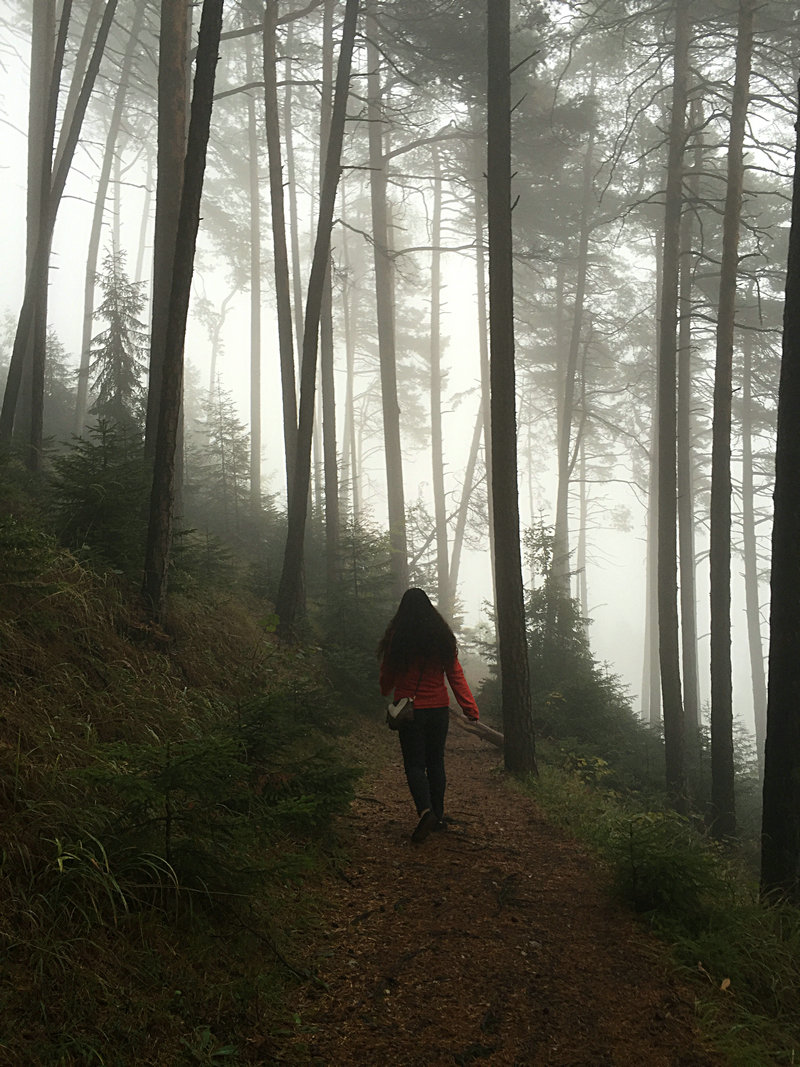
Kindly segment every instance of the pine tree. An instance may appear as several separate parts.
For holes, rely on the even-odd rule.
[[[67,351],[54,330],[51,326],[48,330],[47,340],[44,389],[44,431],[47,438],[58,446],[70,439],[74,416],[75,394],[75,376],[69,364]]]
[[[245,427],[239,418],[232,395],[218,388],[204,406],[204,418],[195,428],[192,435],[193,443],[187,458],[187,504],[198,516],[192,520],[199,523],[201,517],[206,529],[229,539],[241,534],[243,521],[248,508],[250,465],[250,439]]]
[[[143,515],[147,487],[139,428],[116,424],[101,416],[82,438],[74,439],[65,452],[53,458],[53,479],[56,527],[63,542],[75,551],[90,552],[95,562],[133,575],[141,568],[144,537]]]
[[[145,372],[148,337],[146,326],[138,317],[144,309],[143,283],[130,282],[125,270],[125,254],[121,251],[110,249],[105,254],[102,273],[96,279],[104,297],[93,317],[107,323],[107,327],[92,339],[90,372],[96,397],[90,408],[92,413],[122,427],[140,426],[143,414],[144,392],[142,377]]]

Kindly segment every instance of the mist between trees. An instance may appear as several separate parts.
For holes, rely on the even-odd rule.
[[[667,789],[678,808],[686,803],[686,763],[699,731],[710,726],[713,784],[709,819],[719,837],[736,833],[733,735],[742,724],[751,733],[761,771],[767,731],[766,669],[776,429],[794,145],[798,5],[776,1],[566,3],[233,2],[37,0],[7,3],[3,12],[3,201],[7,204],[0,443],[31,470],[76,479],[79,465],[130,464],[140,508],[114,535],[128,540],[150,611],[163,618],[177,530],[217,536],[261,563],[263,581],[287,638],[304,624],[309,570],[331,591],[342,578],[356,531],[384,542],[388,564],[385,604],[411,583],[424,585],[469,641],[493,645],[496,618],[506,731],[522,730],[524,765],[533,766],[523,600],[545,591],[548,633],[580,631],[630,686],[634,711],[664,731]],[[798,726],[790,720],[788,749],[797,760]],[[307,551],[310,529],[321,532],[313,561]],[[87,537],[74,506],[72,535]]]

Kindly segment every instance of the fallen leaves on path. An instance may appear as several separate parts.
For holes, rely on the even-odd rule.
[[[448,738],[446,811],[451,821],[446,832],[432,834],[424,844],[414,847],[409,839],[416,820],[398,755],[363,784],[346,820],[350,862],[324,886],[324,936],[310,946],[306,964],[320,979],[301,988],[294,1004],[296,1028],[292,1041],[278,1055],[278,1062],[375,1067],[462,1067],[470,1064],[540,1067],[713,1067],[721,1062],[704,1050],[694,1026],[692,998],[671,973],[666,953],[608,893],[600,867],[563,831],[546,822],[534,803],[504,778],[496,750],[455,729]]]

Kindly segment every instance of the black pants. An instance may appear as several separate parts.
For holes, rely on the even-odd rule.
[[[419,815],[429,808],[440,820],[443,816],[446,781],[444,761],[445,744],[449,723],[449,707],[434,708],[414,708],[414,722],[402,725],[398,731],[408,785]]]

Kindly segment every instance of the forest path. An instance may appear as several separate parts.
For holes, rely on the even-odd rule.
[[[475,1065],[607,1067],[711,1067],[722,1062],[702,1048],[694,1023],[691,996],[672,975],[665,951],[609,895],[597,865],[568,834],[547,822],[534,804],[502,776],[498,752],[455,726],[448,737],[446,814],[452,821],[446,832],[433,834],[419,847],[408,838],[416,822],[394,737],[354,736],[375,754],[375,773],[363,780],[346,820],[349,866],[323,886],[323,934],[310,945],[307,963],[323,982],[305,985],[292,1005],[302,1030],[278,1062],[365,1067],[435,1067]]]

